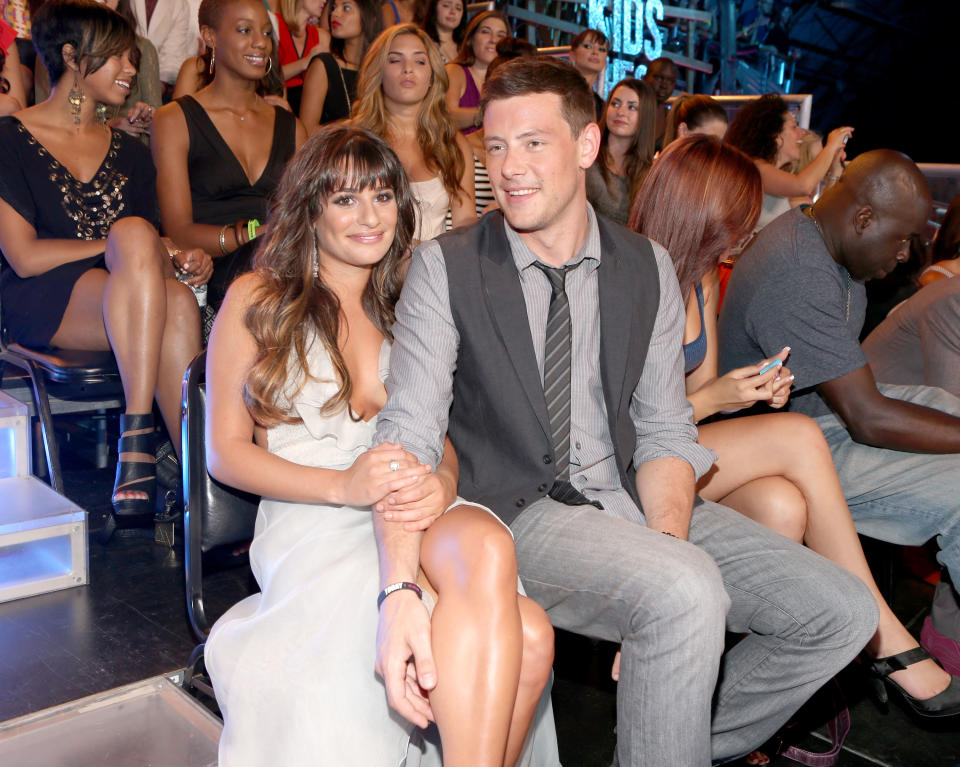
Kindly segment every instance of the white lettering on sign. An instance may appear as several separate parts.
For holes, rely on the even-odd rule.
[[[589,0],[588,11],[589,28],[607,31],[612,55],[606,74],[607,89],[624,77],[633,74],[633,61],[641,52],[650,60],[660,57],[662,53],[662,33],[657,23],[665,18],[662,0]],[[646,70],[645,64],[636,68],[635,77],[642,77]]]

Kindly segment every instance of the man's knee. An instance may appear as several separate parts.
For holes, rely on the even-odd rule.
[[[811,600],[817,616],[804,627],[807,631],[832,645],[853,647],[859,651],[875,634],[879,618],[879,608],[873,595],[861,579],[844,569],[823,560],[824,567],[808,570],[803,581],[809,588],[803,598]]]
[[[704,631],[722,634],[726,616],[730,606],[730,600],[717,565],[707,553],[690,543],[677,541],[675,557],[648,564],[652,567],[662,568],[665,574],[664,583],[651,594],[639,595],[631,619],[631,633],[642,628],[643,622],[653,619],[664,619],[671,622],[682,632],[695,632]]]

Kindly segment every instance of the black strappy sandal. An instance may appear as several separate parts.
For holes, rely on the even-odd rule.
[[[147,461],[118,460],[112,499],[114,524],[119,528],[144,527],[152,524],[156,501],[156,461],[154,457],[155,443],[154,421],[152,413],[119,416],[121,434],[118,445],[118,453],[142,453],[152,457]],[[118,498],[117,495],[128,492],[143,494],[142,498]],[[139,434],[129,434],[136,431],[144,431]]]

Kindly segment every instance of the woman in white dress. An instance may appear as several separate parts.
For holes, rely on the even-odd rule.
[[[523,742],[551,670],[553,634],[544,611],[517,592],[517,571],[512,535],[488,510],[456,498],[457,460],[450,444],[435,473],[394,444],[371,445],[378,412],[384,403],[393,313],[414,228],[414,206],[400,161],[384,142],[366,131],[332,125],[310,139],[292,160],[280,184],[265,241],[252,272],[232,284],[214,326],[207,355],[209,471],[222,482],[263,496],[249,559],[262,592],[237,604],[215,624],[207,644],[206,658],[225,720],[220,749],[220,765],[346,765],[394,767],[419,760],[407,751],[413,725],[437,721],[447,767],[496,765],[533,764],[557,764],[551,720],[543,720],[540,751],[554,756],[537,760]],[[391,573],[378,572],[378,550],[371,504],[385,510],[379,529],[422,531],[419,585],[429,609],[433,606],[432,647],[436,668],[408,666],[406,703],[391,711],[382,682],[375,674],[378,614],[382,600],[417,599],[411,583],[391,592]]]
[[[455,228],[476,221],[472,154],[469,144],[453,123],[445,99],[448,82],[438,47],[421,28],[413,24],[400,24],[384,31],[373,43],[362,65],[358,87],[358,99],[353,112],[352,123],[373,132],[385,140],[400,158],[418,206],[415,241],[432,239],[443,231],[448,208]]]

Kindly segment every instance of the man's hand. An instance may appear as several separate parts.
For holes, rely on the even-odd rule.
[[[430,639],[430,620],[426,607],[414,593],[405,588],[386,597],[381,607],[378,627],[376,672],[384,679],[389,705],[408,721],[420,727],[425,727],[435,718],[424,691],[428,692],[436,686],[437,680]]]

